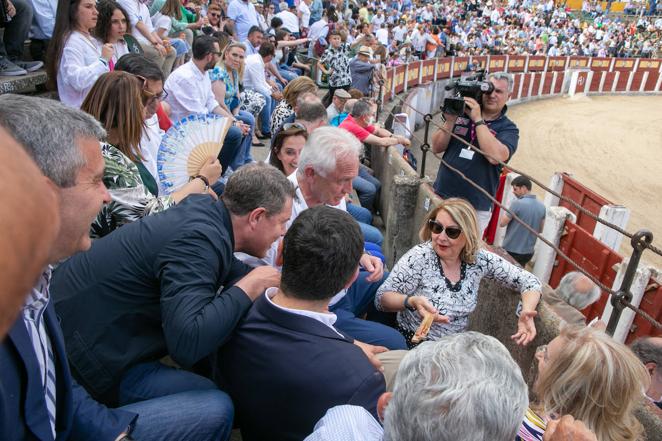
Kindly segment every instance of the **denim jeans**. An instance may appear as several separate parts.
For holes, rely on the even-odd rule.
[[[262,110],[260,114],[261,120],[261,131],[262,135],[270,134],[270,128],[271,116],[276,106],[276,101],[270,95],[260,94],[266,99],[266,103]]]
[[[383,236],[380,230],[371,225],[372,221],[372,215],[369,210],[356,204],[348,203],[347,208],[348,213],[358,222],[366,242],[371,242],[376,244],[381,247],[383,240]]]
[[[5,25],[3,37],[0,37],[0,56],[6,56],[11,60],[23,60],[23,55],[24,43],[28,36],[33,17],[33,8],[30,0],[11,0],[16,10],[16,15]]]
[[[120,385],[119,399],[122,409],[137,412],[139,416],[132,434],[136,440],[228,440],[232,430],[234,410],[230,397],[219,389],[211,380],[187,371],[167,366],[157,361],[138,364],[130,369],[123,375]]]
[[[337,318],[334,326],[342,332],[362,342],[386,347],[391,350],[407,348],[404,338],[396,329],[383,324],[359,318],[373,304],[375,295],[377,290],[387,276],[386,272],[382,280],[375,282],[368,282],[366,279],[370,273],[361,270],[358,278],[349,288],[346,295],[328,310],[336,314]]]
[[[369,173],[368,169],[364,166],[360,166],[358,176],[353,180],[352,184],[358,195],[362,206],[372,211],[374,208],[375,200],[381,188],[381,183],[379,180]]]
[[[250,126],[250,130],[248,134],[244,135],[243,140],[241,143],[239,151],[231,165],[234,171],[243,165],[254,162],[251,154],[252,136],[255,126],[255,119],[253,115],[244,111],[240,111],[235,117],[239,120]]]

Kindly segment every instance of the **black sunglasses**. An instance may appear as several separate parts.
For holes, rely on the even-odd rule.
[[[444,227],[443,225],[432,219],[428,220],[428,226],[433,234],[440,234],[444,231],[446,232],[446,236],[451,239],[457,239],[462,232],[461,228],[455,227]]]

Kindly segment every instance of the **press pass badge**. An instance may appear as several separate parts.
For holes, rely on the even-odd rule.
[[[472,160],[475,152],[467,148],[463,148],[460,153],[459,157],[462,158],[469,160]]]

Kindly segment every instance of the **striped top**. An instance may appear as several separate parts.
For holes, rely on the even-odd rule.
[[[528,408],[523,421],[519,429],[516,437],[516,441],[542,441],[546,427],[546,423],[544,419],[537,414],[530,408]]]

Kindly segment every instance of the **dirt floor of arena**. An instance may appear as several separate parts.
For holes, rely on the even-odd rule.
[[[554,172],[561,171],[570,173],[576,179],[613,203],[628,206],[632,213],[626,230],[632,232],[642,228],[650,229],[654,235],[654,244],[662,248],[662,96],[582,96],[580,97],[547,99],[514,106],[507,113],[520,129],[519,147],[511,162],[512,166],[526,172],[547,185]],[[662,270],[662,258],[648,251],[644,255],[643,260]],[[434,156],[428,158],[426,174],[434,180],[439,162]],[[624,240],[620,252],[627,257],[631,254],[630,241]],[[534,186],[534,192],[544,198],[544,192]]]

